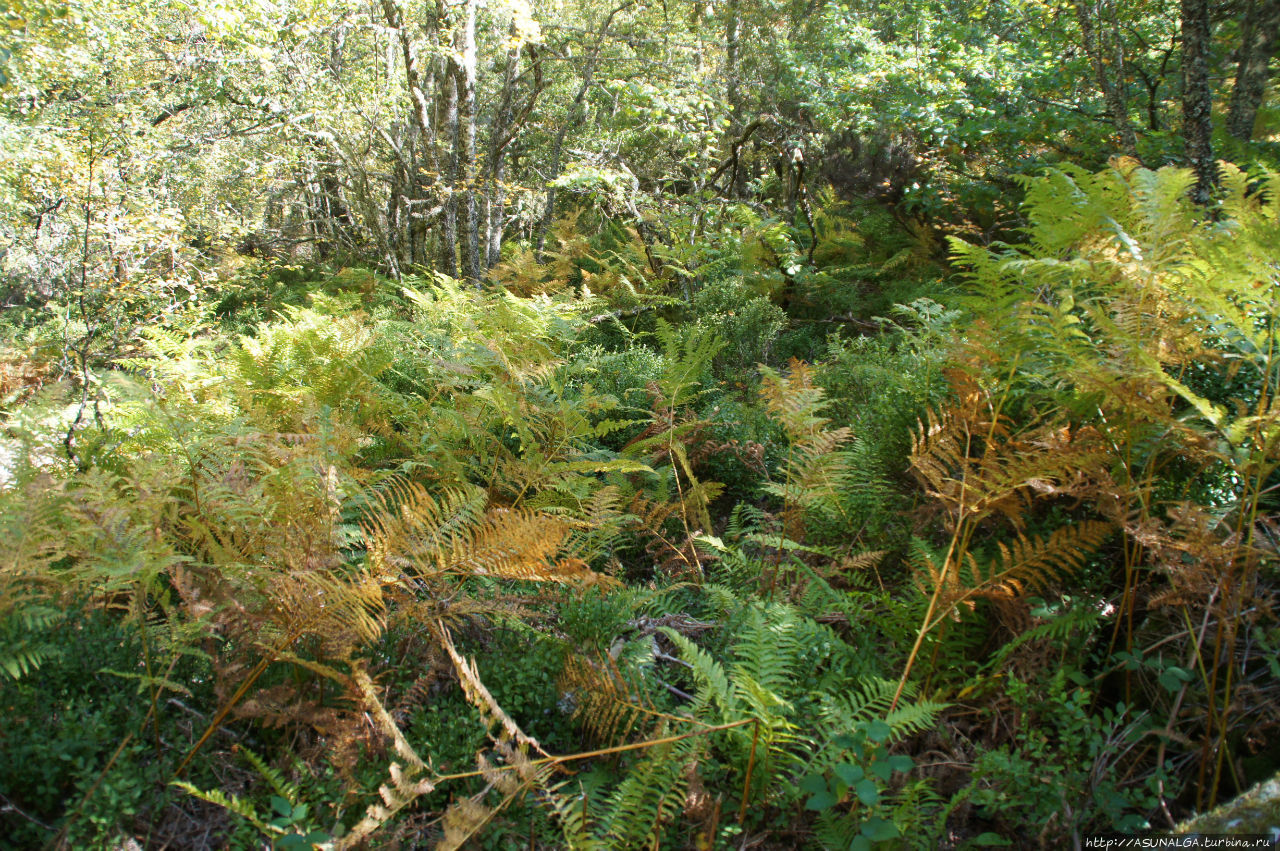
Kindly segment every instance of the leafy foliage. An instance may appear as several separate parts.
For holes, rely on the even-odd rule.
[[[181,14],[164,2],[8,0],[0,37],[0,700],[0,844],[58,847],[932,847],[962,842],[1079,845],[1086,833],[1162,828],[1263,778],[1280,754],[1275,614],[1280,446],[1275,300],[1280,201],[1268,91],[1277,4],[1160,3],[1031,4],[581,3],[226,0]]]

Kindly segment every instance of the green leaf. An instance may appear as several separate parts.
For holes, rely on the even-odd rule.
[[[900,833],[894,823],[879,817],[871,817],[862,825],[861,835],[873,842],[884,842],[899,837]]]
[[[860,781],[853,786],[855,793],[861,802],[866,806],[873,806],[880,800],[880,793],[879,789],[873,780],[868,778]]]
[[[824,775],[817,773],[813,773],[802,778],[799,784],[800,790],[813,794],[824,791],[828,788],[828,784]]]
[[[836,775],[850,787],[864,779],[865,775],[863,768],[857,765],[846,763],[835,765],[833,770]]]
[[[274,811],[281,816],[287,819],[291,817],[293,812],[293,805],[286,799],[274,794],[271,798],[271,804]]]
[[[878,719],[871,722],[867,727],[867,736],[869,740],[875,743],[879,743],[887,741],[892,734],[892,729],[887,723]]]
[[[806,801],[805,808],[814,811],[820,811],[828,809],[836,805],[837,799],[828,789],[813,795]]]
[[[968,844],[987,847],[998,846],[1011,846],[1013,843],[1009,840],[993,832],[985,832],[970,840]]]
[[[1193,675],[1185,669],[1175,666],[1170,666],[1161,672],[1159,676],[1159,684],[1171,693],[1177,692],[1181,688],[1184,683],[1188,683],[1193,679]]]

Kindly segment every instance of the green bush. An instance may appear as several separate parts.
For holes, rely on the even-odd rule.
[[[981,812],[1013,835],[1027,824],[1044,825],[1041,841],[1052,844],[1079,842],[1081,835],[1103,831],[1135,832],[1149,827],[1145,816],[1157,806],[1154,778],[1130,783],[1112,769],[1150,730],[1122,704],[1095,711],[1094,696],[1086,688],[1069,683],[1066,670],[1059,670],[1041,686],[1010,679],[1007,692],[1023,720],[1014,743],[984,752],[975,760],[970,799]],[[1173,792],[1166,782],[1165,794]]]
[[[708,283],[694,298],[694,312],[697,324],[714,330],[726,342],[712,363],[717,375],[731,382],[740,381],[744,372],[750,372],[756,363],[772,361],[774,343],[788,323],[786,312],[750,288],[738,276]]]
[[[163,785],[174,765],[153,751],[148,691],[139,688],[139,681],[112,673],[139,673],[143,650],[136,625],[122,623],[117,616],[100,610],[73,609],[62,619],[45,629],[44,639],[55,643],[61,652],[46,659],[38,670],[15,681],[0,675],[0,710],[6,721],[0,725],[0,794],[27,817],[6,808],[0,816],[0,847],[39,847],[53,838],[37,821],[57,830],[65,827],[71,847],[103,847],[116,836],[130,831],[132,820],[145,810],[157,813],[168,795]],[[162,707],[158,734],[167,741],[183,741],[180,723],[190,720]],[[172,675],[198,688],[209,681],[208,672],[195,670],[206,663],[186,659]],[[206,688],[186,699],[198,705],[213,701]]]

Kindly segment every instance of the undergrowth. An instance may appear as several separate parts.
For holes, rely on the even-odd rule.
[[[9,332],[3,363],[6,465],[0,509],[0,846],[108,847],[131,838],[153,846],[666,848],[1059,845],[1100,830],[1147,831],[1230,796],[1275,767],[1276,387],[1274,284],[1280,183],[1227,171],[1222,209],[1206,220],[1186,201],[1189,174],[1119,163],[1098,175],[1067,169],[1025,182],[1029,241],[1019,246],[952,245],[960,275],[944,288],[932,235],[870,217],[861,225],[828,198],[802,227],[740,205],[723,209],[718,242],[657,256],[634,229],[560,222],[545,254],[517,253],[495,271],[501,287],[476,290],[441,276],[392,280],[366,270],[247,268],[206,305],[93,354],[90,373],[60,366],[51,329],[24,321]]]

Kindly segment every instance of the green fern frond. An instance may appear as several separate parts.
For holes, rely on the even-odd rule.
[[[12,680],[19,680],[40,668],[43,664],[59,655],[58,648],[51,646],[19,646],[0,647],[0,672]]]
[[[287,781],[281,772],[266,763],[257,753],[246,747],[240,747],[239,752],[245,759],[269,785],[276,794],[292,803],[296,803],[299,798],[300,788],[298,784]]]
[[[691,673],[698,688],[695,703],[693,707],[695,714],[714,705],[727,715],[735,709],[733,692],[728,673],[722,664],[708,653],[685,636],[670,627],[665,627],[662,631],[680,651],[681,658],[691,666]]]
[[[645,749],[643,758],[629,769],[625,778],[607,800],[604,813],[598,823],[596,834],[618,848],[642,848],[654,845],[684,808],[690,764],[696,762],[707,743],[703,737],[692,737]],[[666,736],[667,728],[659,728],[658,737]]]
[[[223,808],[245,819],[263,834],[268,836],[280,834],[280,829],[272,827],[258,815],[253,804],[237,796],[227,794],[218,789],[202,790],[187,781],[174,780],[170,784],[199,799]]]
[[[1054,647],[1069,647],[1075,636],[1081,633],[1089,634],[1102,617],[1102,610],[1098,605],[1076,604],[1060,614],[1052,616],[1020,633],[1000,648],[987,664],[988,669],[999,671],[1019,648],[1042,641]]]
[[[914,699],[916,691],[910,687],[905,688],[897,706],[893,706],[897,683],[877,678],[866,678],[844,694],[824,696],[822,703],[823,734],[828,740],[850,732],[857,727],[881,720],[890,727],[889,741],[897,741],[932,728],[948,704],[927,700]]]

